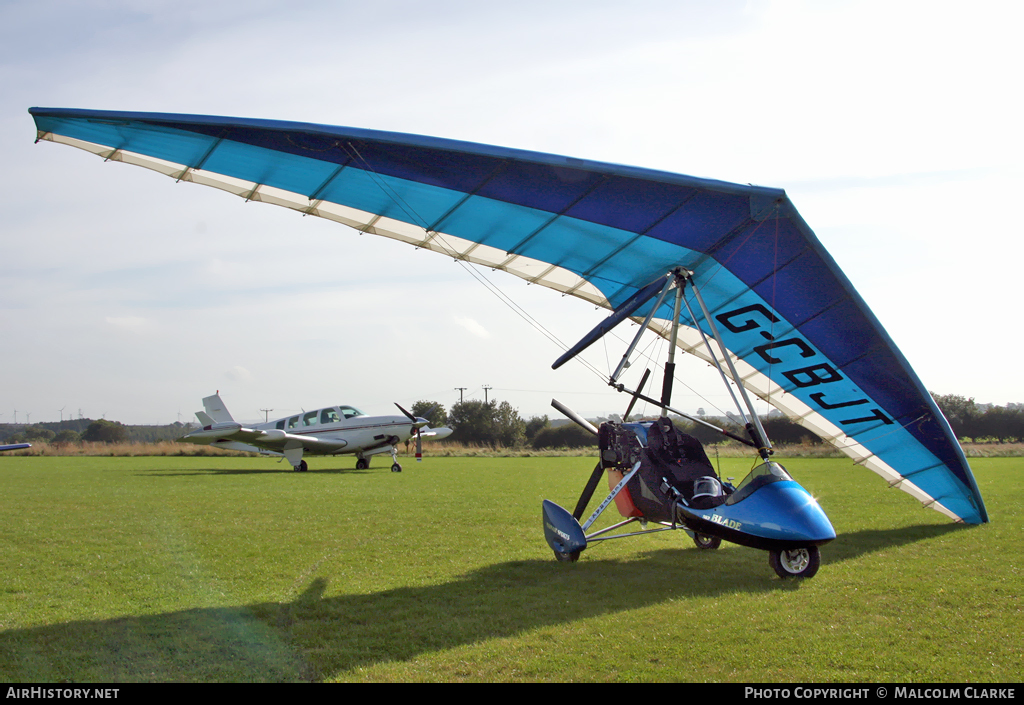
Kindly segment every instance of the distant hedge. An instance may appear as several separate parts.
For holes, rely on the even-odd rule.
[[[565,424],[555,427],[549,426],[541,429],[534,437],[532,445],[534,449],[565,448],[579,448],[593,446],[597,447],[598,441],[596,436],[586,431],[575,424]]]

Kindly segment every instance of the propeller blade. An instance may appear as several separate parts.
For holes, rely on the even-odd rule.
[[[422,435],[418,428],[416,431],[416,462],[422,462]]]
[[[585,430],[595,435],[599,435],[599,431],[595,426],[585,419],[574,412],[556,399],[552,399],[551,403],[553,407],[562,413],[580,426]]]
[[[402,411],[405,416],[409,418],[413,425],[413,430],[416,431],[425,426],[429,425],[429,422],[425,419],[416,417],[396,402],[395,405]]]
[[[647,368],[641,380],[636,392],[631,399],[625,413],[622,418],[623,422],[628,422],[629,417],[635,404],[638,399],[638,395],[641,394],[646,383],[651,374],[651,370]]]

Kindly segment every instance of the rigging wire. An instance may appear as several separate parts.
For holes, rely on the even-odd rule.
[[[442,232],[428,230],[429,224],[373,167],[352,142],[339,145],[353,159],[361,162],[366,168],[366,173],[382,192],[406,214],[412,223],[418,224],[425,232],[433,233],[433,238],[450,257],[483,286],[532,327],[563,351],[570,349],[566,344],[505,293],[462,256],[446,239]],[[673,382],[679,382],[704,403],[722,412],[719,406],[673,374]],[[582,356],[576,356],[576,360],[605,383],[611,375],[602,372]],[[652,342],[647,345],[645,350],[656,344],[658,355],[666,339],[662,334],[656,334]],[[761,221],[744,239],[738,250],[759,230],[764,221]],[[647,355],[648,363],[657,370],[664,368],[653,361],[651,355]],[[720,263],[708,281],[724,268],[724,263]],[[605,341],[606,366],[611,369]],[[642,350],[638,357],[644,357],[646,351]],[[776,218],[776,232],[779,227]],[[616,339],[625,342],[616,335]]]
[[[350,141],[341,146],[350,157],[359,161],[366,167],[368,175],[387,197],[391,199],[409,218],[426,232],[433,232],[434,238],[459,265],[515,313],[563,351],[568,350],[568,346],[507,295],[495,284],[479,273],[471,263],[460,257],[458,251],[445,240],[444,234],[438,231],[427,231],[428,223],[413,207],[374,170],[372,166]],[[600,370],[583,358],[578,358],[581,364],[591,372],[603,380],[606,376]]]

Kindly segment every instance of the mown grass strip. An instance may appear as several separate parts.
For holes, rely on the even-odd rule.
[[[3,588],[0,592],[0,679],[7,681],[656,681],[1017,681],[1023,661],[1021,637],[1022,459],[996,458],[971,461],[993,522],[981,527],[956,527],[848,460],[796,458],[785,464],[821,502],[840,535],[823,550],[823,569],[809,582],[779,581],[762,552],[728,545],[715,552],[697,551],[682,532],[601,543],[587,550],[577,565],[555,563],[541,536],[540,501],[546,497],[571,508],[593,464],[588,458],[431,458],[394,475],[384,467],[355,472],[348,459],[314,459],[302,475],[270,459],[218,457],[4,457],[0,459]],[[742,477],[750,461],[721,457],[722,474]]]

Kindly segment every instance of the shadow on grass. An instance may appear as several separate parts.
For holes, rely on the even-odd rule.
[[[825,556],[832,562],[852,559],[876,551],[944,536],[955,532],[968,531],[974,527],[964,524],[946,523],[940,524],[919,525],[888,529],[864,529],[857,531],[839,534],[835,540],[822,548],[823,566],[826,561]]]
[[[628,561],[597,558],[570,565],[546,559],[495,564],[442,584],[397,588],[369,594],[324,596],[329,581],[317,577],[294,601],[260,603],[229,608],[201,608],[162,614],[60,624],[0,633],[0,671],[6,681],[272,681],[321,680],[346,671],[383,662],[410,660],[418,655],[531,630],[639,608],[694,594],[713,594],[743,586],[752,590],[773,588],[764,570],[754,571],[734,559],[719,565],[693,550],[659,550]],[[703,574],[688,575],[703,563]]]
[[[299,475],[332,474],[357,475],[380,473],[390,474],[389,468],[370,468],[366,470],[358,470],[354,468],[319,468],[310,470],[305,473],[298,473],[289,465],[282,463],[281,467],[269,468],[193,468],[178,470],[147,470],[137,474],[144,476],[161,477],[172,477],[210,475],[226,476],[231,475],[252,475],[293,474]]]
[[[700,551],[691,547],[653,550],[626,560],[587,555],[576,565],[547,560],[514,561],[491,565],[442,584],[396,588],[369,594],[325,596],[328,579],[316,578],[291,602],[268,602],[224,608],[200,608],[160,614],[69,623],[0,632],[0,673],[7,682],[315,681],[374,664],[412,659],[420,655],[546,627],[639,609],[668,601],[741,592],[752,593],[799,589],[800,581],[779,581],[768,567],[765,552],[756,550]],[[827,563],[855,558],[862,554],[947,534],[961,527],[918,526],[901,529],[852,532],[833,544],[818,580],[827,579]]]

